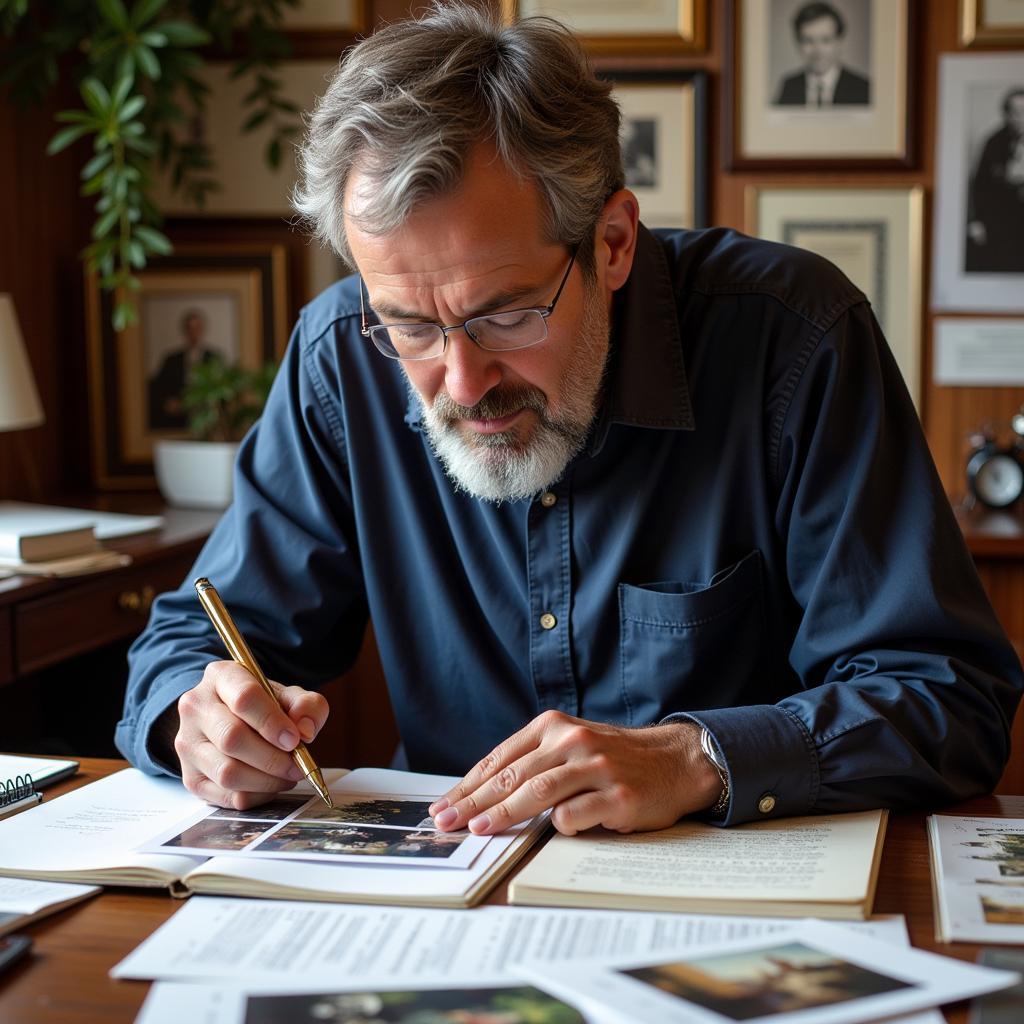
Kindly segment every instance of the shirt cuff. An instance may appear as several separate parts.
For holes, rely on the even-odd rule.
[[[143,706],[138,716],[134,718],[125,718],[118,722],[115,731],[115,744],[126,759],[146,774],[180,776],[180,768],[171,746],[169,754],[159,720],[164,713],[176,703],[181,694],[197,685],[202,674],[191,670],[186,673],[174,676],[167,680],[158,693],[150,697]]]
[[[717,744],[725,761],[730,784],[730,803],[724,817],[715,819],[713,824],[725,825],[812,813],[817,799],[820,782],[819,763],[811,736],[801,721],[788,711],[775,705],[755,705],[746,707],[715,709],[669,715],[660,724],[682,721],[693,721],[707,729]]]

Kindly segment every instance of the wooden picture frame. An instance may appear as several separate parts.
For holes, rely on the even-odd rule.
[[[186,437],[176,387],[180,391],[190,348],[195,348],[200,359],[213,351],[252,370],[281,357],[287,344],[290,306],[287,246],[273,242],[234,241],[226,242],[181,242],[171,255],[152,260],[138,275],[142,286],[135,296],[139,313],[136,325],[116,333],[110,320],[114,297],[100,290],[96,276],[87,274],[86,299],[94,482],[99,489],[134,489],[155,487],[151,450],[155,439]]]
[[[726,15],[725,100],[723,104],[723,158],[727,170],[820,169],[906,169],[916,165],[916,134],[914,120],[916,0],[828,0],[840,20],[833,25],[828,14],[803,24],[798,42],[797,19],[807,0],[727,0]],[[810,88],[822,88],[824,97],[811,96]]]
[[[745,228],[749,234],[811,250],[834,262],[869,299],[916,406],[920,409],[922,386],[922,309],[924,190],[922,186],[861,185],[856,187],[787,185],[781,186],[748,186],[745,192]]]
[[[1017,156],[1008,120],[1024,116],[1024,52],[999,54],[949,53],[940,55],[938,127],[936,145],[936,190],[932,266],[932,309],[943,311],[998,312],[1024,312],[1024,197],[1017,181]]]
[[[522,17],[545,15],[561,21],[578,35],[589,52],[597,54],[623,53],[633,55],[641,53],[703,52],[707,47],[707,0],[635,0],[629,4],[617,0],[501,0],[502,13],[507,23]]]
[[[287,35],[292,49],[291,57],[299,59],[339,59],[344,51],[356,42],[359,35],[368,31],[370,27],[368,0],[302,0],[297,7],[284,7],[281,26]]]
[[[704,71],[617,70],[599,71],[598,75],[614,84],[614,94],[623,115],[623,160],[626,171],[626,186],[635,192],[640,202],[641,219],[650,227],[686,228],[705,227],[708,222],[708,189],[707,75]]]
[[[1012,0],[961,0],[961,44],[966,47],[1001,46],[1011,46],[1024,44],[1024,11]]]

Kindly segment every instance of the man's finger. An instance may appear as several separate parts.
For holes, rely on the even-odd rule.
[[[240,792],[275,793],[292,787],[301,775],[301,771],[289,760],[282,774],[272,774],[228,754],[208,740],[199,744],[193,751],[192,767],[226,792]]]
[[[297,727],[304,742],[311,742],[325,725],[329,712],[328,701],[321,694],[296,686],[285,686],[271,682],[277,690],[280,704],[285,713]]]
[[[291,751],[299,742],[300,736],[295,724],[282,709],[277,699],[267,694],[257,680],[242,666],[224,663],[214,675],[217,696],[231,712],[249,726],[269,743],[282,750]]]

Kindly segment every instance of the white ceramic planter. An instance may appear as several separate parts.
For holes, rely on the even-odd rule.
[[[162,494],[169,504],[182,507],[224,509],[231,503],[233,467],[239,446],[237,442],[216,442],[185,440],[159,440],[154,443],[154,464],[158,485]]]

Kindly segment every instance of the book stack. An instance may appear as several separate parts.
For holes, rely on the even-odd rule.
[[[129,564],[130,557],[103,547],[97,537],[94,523],[87,517],[54,519],[32,513],[32,506],[18,506],[12,502],[6,507],[0,506],[0,575],[74,576]]]

